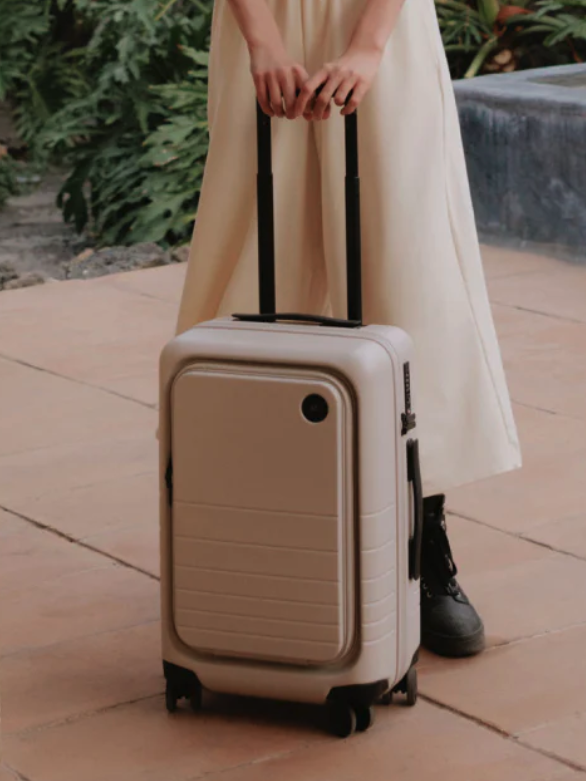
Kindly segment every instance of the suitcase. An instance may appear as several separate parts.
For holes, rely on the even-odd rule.
[[[422,519],[422,499],[415,417],[411,408],[412,345],[406,333],[395,327],[362,324],[357,112],[345,117],[348,319],[276,313],[270,120],[257,105],[258,159],[258,211],[260,314],[237,315],[203,323],[175,338],[163,349],[160,366],[160,492],[162,648],[167,710],[175,711],[178,699],[187,698],[195,711],[202,706],[202,690],[325,704],[332,732],[343,737],[371,726],[375,702],[390,702],[394,692],[403,692],[412,705],[417,697],[416,661],[420,638],[419,584]]]

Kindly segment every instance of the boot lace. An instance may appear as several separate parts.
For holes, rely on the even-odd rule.
[[[433,573],[437,582],[449,596],[458,596],[461,592],[456,577],[458,570],[454,560],[447,533],[445,518],[441,517],[436,523],[431,524],[428,530],[428,547],[426,552],[429,566]],[[428,597],[432,597],[433,585],[429,584],[422,578],[421,587]]]

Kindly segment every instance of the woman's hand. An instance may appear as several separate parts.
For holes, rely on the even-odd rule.
[[[382,56],[382,51],[374,46],[370,48],[356,48],[350,47],[342,57],[325,65],[304,83],[295,105],[294,117],[304,116],[308,120],[313,119],[317,120],[326,119],[331,115],[331,99],[339,106],[345,106],[340,113],[344,115],[352,113],[358,106],[370,88],[377,73]],[[313,99],[316,91],[322,84],[323,86],[318,96]],[[350,92],[353,92],[346,106],[345,104]]]
[[[277,41],[267,44],[250,46],[251,69],[258,100],[263,111],[270,116],[294,118],[297,93],[309,77],[304,67],[289,57],[281,41]]]

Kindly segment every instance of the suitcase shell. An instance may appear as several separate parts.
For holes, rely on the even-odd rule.
[[[167,676],[194,672],[203,687],[219,692],[319,703],[344,690],[369,703],[401,681],[413,663],[420,641],[418,572],[410,571],[410,546],[415,536],[416,480],[410,479],[408,464],[416,433],[403,431],[403,416],[410,411],[411,340],[403,330],[386,326],[341,328],[285,323],[254,323],[225,318],[201,324],[171,341],[162,352],[160,367],[160,493],[162,650]],[[303,400],[316,393],[327,401],[328,415],[321,423],[309,422],[302,413]]]

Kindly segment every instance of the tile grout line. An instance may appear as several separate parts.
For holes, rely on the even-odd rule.
[[[472,517],[460,512],[448,509],[447,514],[468,521],[483,527],[506,535],[515,539],[533,544],[561,555],[575,559],[579,561],[586,562],[586,558],[578,554],[555,547],[549,544],[532,538],[527,536],[521,532],[516,533],[512,531],[493,526],[487,522]]]
[[[120,292],[136,294],[151,300],[153,300],[168,304],[175,307],[177,306],[176,301],[149,293],[144,291],[123,285],[119,285],[109,281],[104,280],[104,286],[114,289]]]
[[[536,732],[540,731],[553,725],[557,723],[559,719],[552,719],[533,726],[524,730],[520,732],[516,733],[516,737],[520,740],[524,740],[526,737],[531,735]],[[574,711],[572,715],[575,716],[581,717],[582,715],[586,715],[586,711]]]
[[[53,721],[35,725],[21,730],[12,731],[5,734],[18,737],[25,737],[43,732],[50,729],[55,729],[74,724],[80,721],[102,715],[119,709],[125,707],[157,698],[163,698],[163,690],[126,701],[113,703],[91,711],[76,713],[62,719],[58,719]]]
[[[532,635],[527,635],[510,639],[487,647],[484,652],[486,654],[499,650],[526,643],[546,637],[572,631],[586,627],[586,621],[579,621],[565,626],[553,629],[547,629],[539,631]]]
[[[541,412],[552,416],[556,416],[561,415],[561,416],[571,420],[581,420],[578,418],[574,418],[552,410],[527,403],[511,397],[512,403],[523,408]]]
[[[499,306],[512,309],[518,311],[525,312],[556,320],[561,322],[574,324],[585,325],[586,323],[582,320],[574,318],[563,317],[563,316],[531,308],[496,300],[491,298],[491,303]]]
[[[101,391],[116,398],[135,403],[147,409],[156,410],[158,405],[149,403],[123,394],[104,387],[87,382],[70,376],[64,375],[49,369],[32,364],[20,359],[0,353],[0,359],[13,363],[20,366],[34,370],[53,377],[74,383],[83,387]]]
[[[6,762],[2,763],[8,770],[12,775],[16,781],[32,781],[30,778],[24,775],[14,767]]]
[[[555,754],[544,749],[540,749],[534,746],[525,743],[518,737],[490,722],[487,722],[478,717],[464,711],[456,707],[442,702],[426,694],[420,693],[419,697],[426,702],[460,717],[494,733],[517,745],[521,746],[527,750],[548,758],[557,762],[571,769],[582,773],[586,773],[586,767],[578,763]]]
[[[566,420],[582,423],[586,422],[583,418],[563,412],[542,407],[522,401],[511,396],[511,400],[513,404],[527,409],[542,412],[551,416],[560,417]]]
[[[44,645],[30,646],[23,646],[12,651],[4,652],[0,655],[0,665],[6,660],[10,660],[27,654],[33,655],[37,652],[45,651],[57,648],[65,643],[80,641],[97,639],[122,632],[130,632],[134,630],[160,624],[160,618],[156,617],[136,624],[131,624],[119,626],[104,630],[76,636],[63,640],[59,640],[48,643]]]
[[[75,545],[91,551],[104,557],[126,568],[142,574],[155,581],[160,583],[160,577],[142,568],[128,562],[95,546],[71,536],[41,522],[13,510],[0,504],[0,509],[7,513],[24,521],[43,531],[45,531],[63,540]]]

